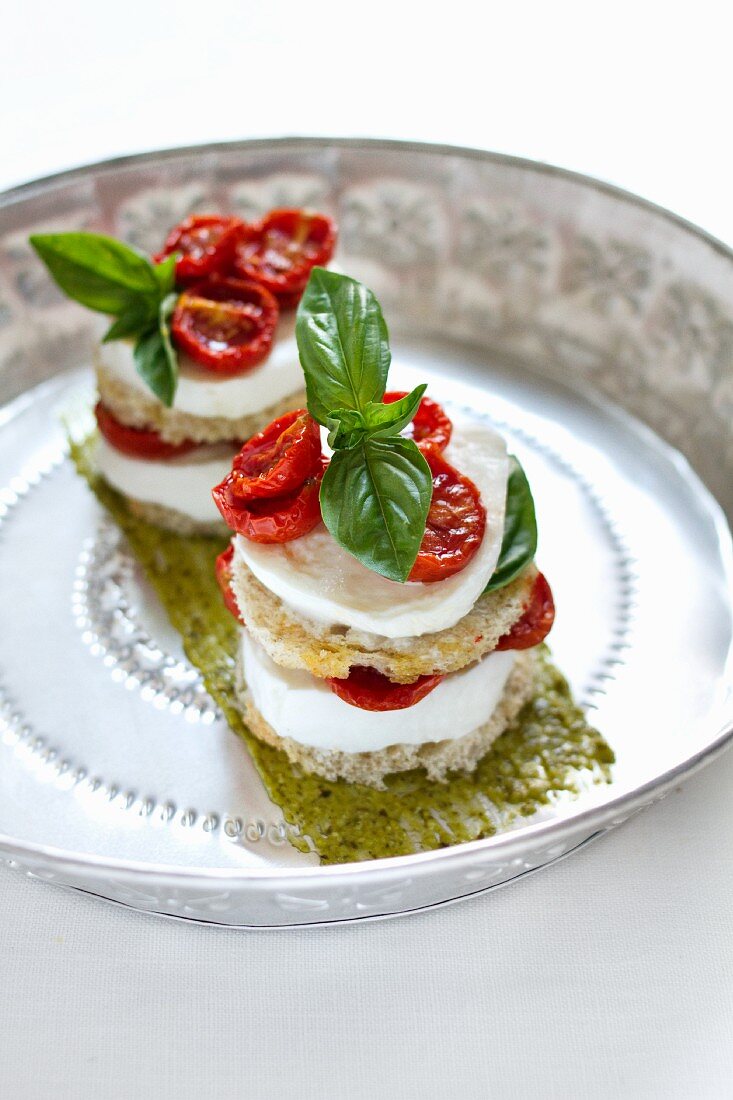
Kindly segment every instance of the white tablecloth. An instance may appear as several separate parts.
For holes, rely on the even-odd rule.
[[[331,929],[251,933],[195,927],[145,916],[0,870],[0,1097],[13,1099],[161,1097],[167,1100],[257,1100],[394,1097],[403,1100],[566,1098],[657,1100],[703,1100],[733,1096],[733,752],[656,806],[561,864],[479,899],[413,917]]]
[[[482,899],[408,919],[326,930],[247,934],[168,923],[36,883],[0,867],[0,1097],[4,1100],[171,1098],[347,1098],[548,1097],[707,1099],[733,1095],[733,753],[667,800],[564,863]],[[534,157],[589,172],[657,200],[726,239],[733,239],[733,205],[730,198],[729,39],[718,0],[674,8],[662,3],[480,5],[458,0],[430,15],[428,5],[260,2],[235,0],[209,5],[131,0],[120,9],[88,0],[6,4],[1,40],[0,186],[110,155],[189,142],[288,133],[370,135],[463,143]]]

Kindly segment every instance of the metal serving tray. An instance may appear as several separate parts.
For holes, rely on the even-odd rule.
[[[731,546],[723,511],[733,512],[733,255],[724,246],[663,210],[595,181],[542,165],[470,150],[387,142],[287,139],[174,150],[104,163],[22,186],[0,197],[0,843],[0,855],[26,873],[148,911],[211,923],[248,927],[322,924],[409,912],[486,891],[559,859],[665,794],[680,779],[716,757],[731,737]],[[293,849],[241,742],[222,723],[114,529],[66,461],[58,411],[91,390],[90,354],[95,319],[57,294],[25,242],[30,231],[83,228],[113,232],[152,250],[170,225],[193,209],[231,209],[248,217],[273,205],[308,205],[333,211],[340,224],[339,264],[376,290],[390,325],[395,361],[393,384],[426,378],[439,397],[487,415],[505,431],[528,469],[539,505],[541,565],[552,579],[559,611],[553,642],[554,655],[618,757],[613,782],[556,804],[501,835],[428,853],[325,868]]]

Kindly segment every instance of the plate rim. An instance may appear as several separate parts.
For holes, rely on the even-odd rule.
[[[599,806],[591,806],[567,818],[545,820],[500,834],[424,852],[337,864],[321,864],[297,868],[269,867],[191,867],[101,856],[91,853],[73,852],[34,842],[18,841],[0,832],[0,850],[12,859],[24,856],[50,863],[61,869],[85,871],[112,871],[119,875],[149,878],[188,885],[197,880],[257,883],[330,879],[414,870],[424,864],[445,863],[487,852],[506,858],[525,848],[528,840],[566,841],[579,832],[599,830],[623,823],[635,812],[664,797],[681,779],[690,777],[733,745],[733,721],[722,729],[713,741],[695,754],[630,792],[625,792]]]
[[[184,915],[153,908],[138,908],[130,903],[98,893],[90,888],[58,882],[48,883],[55,888],[84,896],[125,910],[168,921],[215,929],[254,932],[263,932],[334,928],[345,925],[371,923],[411,916],[449,907],[464,901],[470,901],[510,886],[519,881],[550,868],[572,856],[595,841],[607,836],[609,829],[599,829],[566,850],[538,865],[525,868],[513,877],[478,888],[467,893],[454,895],[422,905],[410,908],[317,921],[276,924],[251,924],[222,922]]]
[[[171,159],[181,155],[206,154],[263,149],[298,144],[314,148],[332,146],[403,152],[433,153],[442,156],[454,156],[514,167],[579,183],[662,216],[679,227],[694,233],[728,260],[733,261],[733,248],[709,231],[666,207],[618,185],[591,175],[549,162],[481,148],[443,143],[363,136],[348,137],[342,136],[282,134],[257,138],[226,140],[165,147],[90,161],[25,181],[0,190],[0,210],[30,196],[35,191],[66,182],[96,170],[116,170],[158,159]]]
[[[109,871],[125,878],[150,878],[188,885],[196,881],[224,881],[249,885],[361,877],[416,871],[427,864],[450,865],[454,860],[466,861],[479,853],[498,858],[511,858],[532,842],[564,842],[585,829],[590,832],[617,824],[665,795],[678,782],[694,774],[733,744],[733,716],[702,749],[638,787],[567,817],[536,822],[508,832],[431,851],[349,863],[292,868],[274,867],[193,867],[110,857],[21,840],[0,832],[0,850],[6,858],[42,862],[63,870],[102,874]],[[188,155],[205,155],[237,151],[275,149],[293,145],[309,148],[364,148],[410,154],[426,153],[503,165],[571,181],[653,213],[698,238],[729,262],[733,262],[733,249],[704,229],[664,207],[616,185],[576,171],[540,161],[468,146],[384,138],[292,135],[175,146],[101,159],[23,182],[0,192],[0,213],[18,202],[96,171],[114,172],[128,167]],[[721,506],[701,481],[710,502]],[[691,466],[686,472],[698,478]]]

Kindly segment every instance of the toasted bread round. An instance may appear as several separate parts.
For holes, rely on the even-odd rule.
[[[290,761],[307,772],[315,773],[330,781],[339,779],[381,789],[388,774],[424,767],[430,779],[443,782],[451,771],[471,772],[493,743],[513,721],[533,694],[535,661],[533,649],[518,654],[501,699],[488,722],[461,738],[417,745],[397,744],[375,752],[350,753],[342,751],[317,749],[278,735],[254,707],[240,675],[239,701],[246,722],[252,733],[261,740],[285,752]]]
[[[352,666],[368,666],[376,669],[397,683],[410,683],[422,675],[458,671],[493,650],[499,640],[521,616],[537,572],[532,564],[510,585],[481,596],[470,612],[450,628],[418,637],[392,639],[355,630],[345,626],[317,623],[299,616],[259,582],[245,564],[235,555],[232,574],[234,592],[248,629],[275,663],[283,667],[305,669],[320,678],[347,677]]]
[[[246,440],[273,420],[293,409],[305,407],[306,397],[303,389],[258,412],[237,418],[199,416],[166,407],[153,396],[119,380],[98,361],[96,365],[97,382],[100,399],[115,417],[122,423],[135,428],[154,429],[167,442],[174,444],[189,440],[202,443],[214,443],[233,440]]]

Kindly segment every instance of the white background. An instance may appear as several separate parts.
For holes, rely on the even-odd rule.
[[[0,53],[0,76],[4,89],[0,118],[0,186],[116,154],[174,145],[242,137],[302,134],[392,137],[470,145],[557,163],[621,185],[676,211],[729,241],[733,239],[733,203],[731,199],[731,25],[724,0],[678,3],[619,0],[609,3],[455,1],[438,5],[426,0],[269,0],[177,0],[127,0],[123,5],[81,0],[17,0],[4,6]]]
[[[603,841],[554,869],[478,901],[408,920],[325,931],[246,935],[165,924],[0,872],[0,1096],[12,1098],[245,1097],[548,1097],[712,1098],[733,1096],[732,753],[683,789]],[[669,207],[729,242],[733,241],[730,43],[725,4],[590,3],[346,3],[187,3],[17,0],[4,8],[0,52],[0,187],[104,157],[158,147],[240,137],[298,134],[398,137],[478,146],[540,159],[596,175]]]

